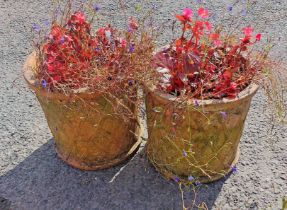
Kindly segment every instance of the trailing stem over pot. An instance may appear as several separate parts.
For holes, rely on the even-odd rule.
[[[268,56],[273,46],[269,41],[262,49],[260,45],[263,37],[261,33],[256,33],[252,26],[244,26],[238,33],[230,28],[216,27],[209,21],[210,15],[210,10],[200,7],[195,16],[192,9],[188,8],[184,9],[182,14],[175,15],[180,24],[181,32],[180,36],[172,41],[170,45],[155,52],[154,57],[155,69],[149,70],[150,76],[146,81],[149,139],[147,147],[147,154],[152,163],[168,178],[172,178],[176,181],[183,180],[188,183],[207,182],[216,180],[224,176],[231,171],[236,170],[235,164],[238,160],[239,150],[239,143],[251,101],[260,85],[265,89],[272,105],[276,108],[281,119],[285,117],[285,106],[280,79],[279,62],[272,61]]]
[[[68,0],[63,8],[58,5],[50,25],[50,23],[46,23],[48,30],[37,24],[33,24],[33,29],[37,35],[34,43],[37,60],[37,64],[35,76],[36,84],[46,90],[55,93],[59,92],[68,95],[82,92],[90,94],[95,92],[99,92],[107,94],[116,99],[123,96],[129,99],[131,103],[135,103],[138,86],[145,71],[150,68],[151,64],[153,48],[153,43],[146,29],[142,29],[143,22],[133,17],[128,18],[126,29],[118,29],[114,27],[109,23],[105,26],[94,29],[93,22],[99,22],[103,16],[100,5],[87,3],[81,3],[79,7],[73,9],[75,6],[71,0]],[[126,115],[133,115],[132,110],[127,110],[122,106],[115,111],[124,110],[121,114]],[[90,18],[85,15],[85,10],[92,14]]]

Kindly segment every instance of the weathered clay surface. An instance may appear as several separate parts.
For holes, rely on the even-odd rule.
[[[77,94],[69,96],[59,93],[52,93],[39,86],[35,86],[33,79],[33,70],[35,70],[35,57],[32,53],[28,58],[24,68],[24,75],[26,80],[30,87],[34,90],[44,112],[50,129],[55,140],[57,151],[60,157],[69,164],[77,168],[88,170],[93,170],[107,168],[115,165],[125,160],[134,153],[140,144],[140,140],[136,135],[137,124],[135,120],[125,120],[115,113],[114,107],[116,106],[116,101],[109,99],[107,95],[96,93],[88,95],[81,94]],[[134,105],[129,108],[135,112]]]
[[[259,87],[253,84],[242,92],[243,94],[238,99],[230,100],[209,100],[198,102],[201,105],[197,106],[193,103],[189,104],[175,101],[175,97],[171,98],[167,95],[159,94],[156,92],[147,90],[146,105],[147,103],[147,118],[149,138],[147,144],[147,155],[151,162],[163,173],[169,178],[173,178],[172,176],[187,178],[189,175],[197,178],[203,182],[213,181],[226,175],[234,165],[238,154],[239,144],[243,129],[245,120],[250,106],[251,100]]]

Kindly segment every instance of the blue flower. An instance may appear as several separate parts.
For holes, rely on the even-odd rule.
[[[133,80],[129,80],[128,83],[129,86],[132,86],[134,84]]]
[[[63,37],[60,39],[60,43],[63,44],[64,44],[65,40],[65,38]]]
[[[232,174],[238,173],[237,172],[237,168],[238,167],[234,166],[232,168]]]
[[[196,99],[194,102],[196,107],[200,106],[199,105],[199,103]]]
[[[226,120],[228,116],[229,115],[225,112],[221,111],[220,113],[222,116],[224,120]]]
[[[169,50],[169,48],[164,48],[162,52],[165,53],[167,53]]]
[[[193,176],[189,176],[188,179],[189,181],[193,181],[194,179],[194,177]]]
[[[95,50],[96,52],[100,52],[101,51],[100,47],[96,47]]]
[[[129,49],[129,52],[132,53],[136,50],[135,49],[134,45],[131,45]]]
[[[93,7],[93,9],[97,12],[101,9],[100,5],[96,4],[94,4]]]
[[[203,184],[201,182],[197,181],[195,182],[195,186],[199,187]]]
[[[47,81],[46,80],[42,80],[42,85],[45,89],[47,86]]]
[[[51,23],[50,22],[49,20],[44,20],[43,22],[46,27],[49,27]]]
[[[243,16],[246,16],[247,14],[247,9],[243,9],[241,12]]]
[[[41,31],[41,27],[38,25],[34,23],[32,25],[33,30],[37,31],[35,32],[40,32]]]
[[[62,9],[58,6],[55,12],[56,16],[61,16],[63,13]]]
[[[180,183],[180,179],[178,177],[174,177],[174,181],[178,183],[179,181]]]
[[[128,31],[129,33],[133,33],[134,31],[135,30],[130,27],[128,27]]]
[[[232,5],[229,5],[227,8],[227,9],[230,13],[233,9]]]
[[[183,156],[186,157],[189,155],[187,153],[184,149],[183,151]]]
[[[152,9],[155,10],[158,8],[156,4],[153,3],[152,5]]]

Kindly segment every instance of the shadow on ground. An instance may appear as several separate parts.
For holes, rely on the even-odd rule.
[[[33,153],[11,171],[0,177],[0,209],[33,209],[181,209],[182,205],[180,192],[177,184],[164,180],[148,162],[141,151],[129,162],[124,165],[105,170],[91,172],[81,171],[70,167],[60,160],[55,153],[53,139],[49,141]],[[210,209],[212,207],[225,181],[221,180],[201,189],[197,198],[197,203],[205,202]],[[187,200],[192,200],[192,193],[186,193]],[[123,168],[113,182],[110,182],[121,168]]]

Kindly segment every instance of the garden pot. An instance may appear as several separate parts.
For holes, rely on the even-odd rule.
[[[158,170],[168,179],[180,179],[187,182],[194,181],[198,181],[205,183],[217,180],[228,174],[233,168],[237,162],[239,157],[239,143],[243,130],[245,121],[250,105],[252,98],[258,89],[257,84],[251,84],[234,99],[210,100],[201,100],[197,101],[191,100],[185,101],[181,101],[174,96],[157,91],[153,86],[146,87],[147,118],[149,139],[147,143],[146,151],[149,159]]]
[[[28,58],[24,66],[24,77],[30,87],[35,93],[45,114],[49,127],[53,135],[55,141],[56,149],[58,156],[70,165],[76,168],[84,170],[94,170],[107,168],[119,164],[127,159],[136,152],[141,142],[140,138],[141,130],[137,120],[124,120],[118,115],[114,114],[113,107],[117,102],[102,93],[97,92],[92,94],[84,93],[80,93],[69,95],[65,95],[61,93],[50,92],[41,86],[37,85],[33,75],[36,68],[36,59],[35,54],[31,54]],[[135,105],[125,104],[136,112]]]

